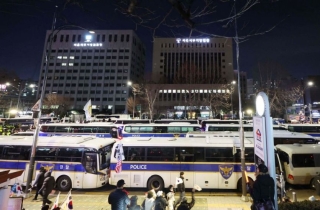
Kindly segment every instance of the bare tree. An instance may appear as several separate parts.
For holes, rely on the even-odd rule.
[[[211,113],[215,116],[219,113],[220,110],[228,111],[229,110],[231,106],[230,99],[232,92],[230,87],[226,84],[222,85],[219,85],[221,86],[217,89],[215,88],[210,89],[207,93],[205,93],[203,101],[204,101],[204,104],[208,106]]]
[[[73,103],[70,98],[57,94],[47,94],[45,97],[43,104],[45,108],[46,111],[47,109],[47,113],[55,112],[55,116],[56,115],[64,116],[67,110],[70,109],[73,104]]]
[[[145,100],[144,100],[142,96],[141,98],[141,94],[136,94],[135,99],[134,97],[130,97],[128,98],[126,103],[127,109],[130,113],[134,113],[133,112],[134,107],[137,107],[137,105],[145,105]],[[140,111],[142,111],[141,109]],[[135,110],[136,112],[136,109]]]

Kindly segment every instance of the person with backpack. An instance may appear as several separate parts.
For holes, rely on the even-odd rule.
[[[122,179],[117,182],[117,189],[109,194],[108,201],[109,204],[111,204],[111,210],[126,210],[130,205],[130,200],[128,196],[128,192],[123,190],[125,183],[126,182]]]
[[[168,205],[168,204],[167,200],[163,197],[163,193],[162,191],[158,191],[157,194],[157,196],[155,200],[155,205],[154,210],[165,210]]]
[[[48,199],[48,197],[49,195],[55,187],[55,180],[53,176],[51,176],[51,172],[49,171],[44,174],[44,179],[45,177],[43,184],[38,193],[43,196],[43,202],[42,206],[45,206],[47,203],[50,204],[53,202]]]
[[[147,193],[147,198],[145,198],[145,199],[142,204],[142,206],[141,204],[143,210],[152,210],[154,209],[155,201],[154,197],[153,196],[153,192],[149,191]]]
[[[40,172],[37,176],[35,181],[33,185],[33,187],[36,187],[36,191],[35,196],[33,200],[37,200],[39,190],[40,190],[43,184],[45,178],[44,177],[44,176],[46,172],[45,168],[43,167],[44,166],[40,167]]]
[[[179,198],[178,200],[175,204],[175,208],[179,203],[180,205],[180,203],[185,196],[185,191],[184,176],[184,172],[180,172],[180,179],[182,180],[181,183],[180,182],[177,186],[177,190],[175,190],[181,194],[179,194]]]

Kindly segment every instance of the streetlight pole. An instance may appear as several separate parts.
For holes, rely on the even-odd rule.
[[[56,6],[56,10],[54,13],[54,15],[52,23],[51,32],[49,36],[49,44],[46,45],[46,54],[45,59],[46,63],[44,73],[41,90],[40,98],[38,102],[38,119],[36,123],[36,126],[35,131],[33,136],[33,140],[30,158],[29,165],[26,188],[26,193],[28,193],[28,190],[32,180],[34,168],[35,166],[35,156],[38,139],[40,126],[41,110],[45,94],[45,90],[46,86],[47,78],[49,64],[49,60],[51,52],[52,45],[55,34],[56,35],[63,29],[69,27],[74,27],[86,30],[88,30],[84,28],[76,25],[64,25],[57,28],[55,28],[57,11],[58,6]],[[93,31],[89,31],[90,33],[94,33]]]
[[[234,86],[236,83],[237,82],[233,80],[231,83],[231,107],[232,115],[232,119],[234,119],[233,103],[233,96]]]
[[[239,109],[239,123],[240,127],[239,132],[240,141],[241,159],[242,185],[242,195],[241,199],[244,201],[248,201],[248,199],[246,195],[247,194],[246,185],[246,174],[245,155],[244,135],[243,123],[242,118],[243,120],[242,113],[241,92],[240,78],[240,74],[239,55],[239,40],[237,28],[237,17],[236,4],[236,0],[235,1],[234,7],[235,19],[234,17],[235,23],[235,34],[236,52],[236,59],[238,72],[237,76],[238,76],[238,89]]]

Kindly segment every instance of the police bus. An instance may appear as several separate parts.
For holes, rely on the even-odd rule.
[[[174,137],[172,136],[179,137],[185,137],[187,132],[198,131],[201,129],[201,126],[197,124],[183,123],[178,123],[172,122],[168,124],[130,124],[124,125],[124,126],[122,130],[122,136],[125,137]]]
[[[52,171],[52,175],[55,179],[57,184],[57,189],[61,191],[67,191],[73,188],[79,188],[81,189],[102,187],[108,183],[109,175],[110,160],[111,150],[115,140],[110,138],[108,139],[92,137],[39,137],[35,157],[35,168],[33,178],[34,179],[40,168],[42,166],[48,171]],[[0,171],[12,170],[13,171],[24,170],[22,175],[14,179],[12,179],[10,184],[19,183],[25,185],[27,178],[29,167],[30,154],[33,140],[33,137],[24,137],[7,136],[0,138]]]
[[[124,179],[127,187],[143,188],[152,189],[152,187],[157,186],[164,188],[170,184],[176,183],[176,177],[179,177],[180,171],[184,172],[185,188],[193,188],[195,184],[199,185],[202,189],[236,189],[241,190],[242,182],[240,147],[239,137],[203,138],[196,139],[194,138],[174,138],[162,138],[160,141],[159,138],[125,138],[115,143],[112,151],[110,184],[115,185],[119,179]],[[246,152],[245,157],[247,174],[250,182],[255,179],[254,152],[254,145],[252,141],[245,139]],[[119,143],[123,144],[123,151],[124,159],[122,162],[122,169],[121,173],[116,173],[116,168],[118,161]]]
[[[112,137],[111,133],[112,129],[120,129],[121,125],[116,125],[112,123],[86,123],[82,124],[78,123],[55,123],[53,124],[47,124],[41,125],[40,129],[39,136],[71,136],[75,135],[80,136],[94,136],[106,138],[110,138]]]

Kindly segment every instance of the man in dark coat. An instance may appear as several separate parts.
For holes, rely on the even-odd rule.
[[[180,205],[180,203],[185,196],[185,189],[184,176],[184,172],[180,172],[180,177],[182,180],[182,182],[177,185],[177,189],[176,192],[179,192],[179,198],[175,204],[174,209],[179,203]]]
[[[35,181],[33,185],[33,187],[36,187],[36,192],[35,196],[33,200],[37,200],[39,190],[40,190],[43,184],[44,180],[44,175],[46,172],[46,171],[44,167],[40,167],[40,172],[37,176]]]
[[[180,204],[177,209],[178,210],[190,210],[195,204],[195,196],[194,198],[195,189],[192,189],[192,198],[191,202],[188,202],[187,198],[185,196],[182,200]]]
[[[257,202],[271,200],[274,206],[275,185],[275,183],[272,177],[271,178],[268,172],[268,168],[263,164],[260,164],[257,169],[257,174],[256,179],[253,185],[253,187],[251,193],[250,193],[253,199],[253,203],[250,209],[254,209],[254,206]]]
[[[49,171],[47,172],[46,172],[44,176],[45,178],[42,186],[40,190],[39,189],[39,194],[43,196],[43,205],[44,207],[46,203],[50,204],[53,202],[49,200],[48,201],[48,196],[55,187],[55,181],[54,177],[51,176],[51,172]]]
[[[117,182],[117,188],[115,191],[111,192],[108,198],[108,203],[111,204],[111,210],[126,210],[129,206],[130,208],[130,200],[127,193],[123,188],[125,183],[123,179],[122,179]]]

